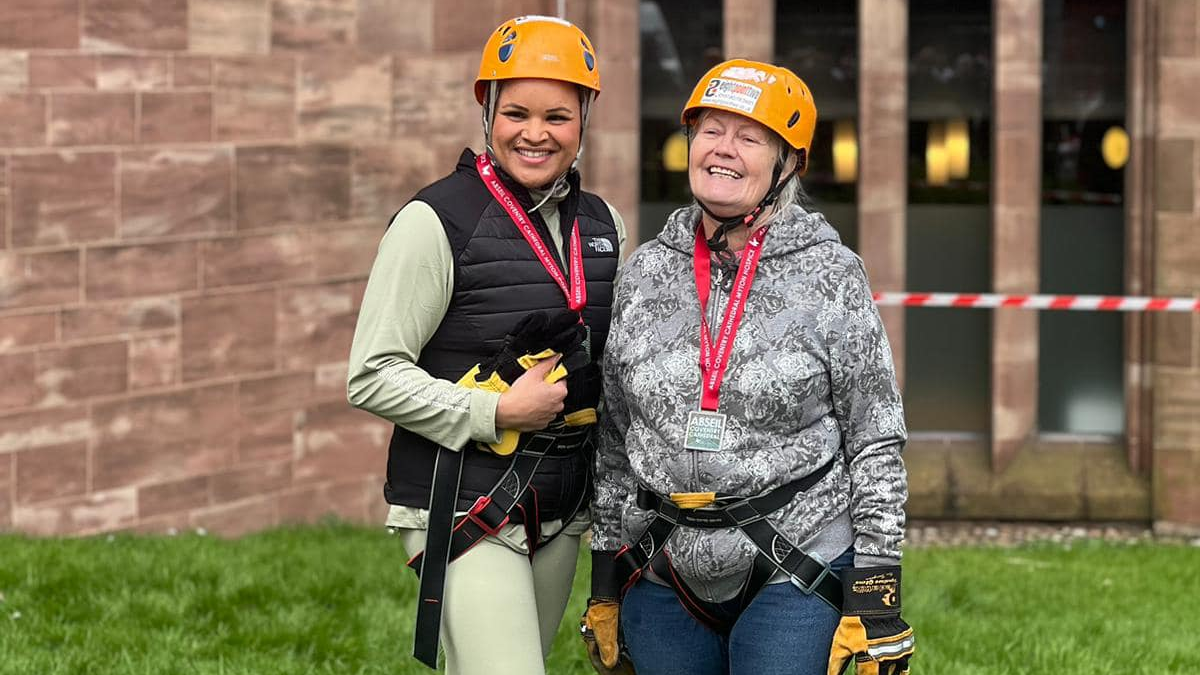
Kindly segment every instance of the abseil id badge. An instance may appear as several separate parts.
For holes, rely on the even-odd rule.
[[[689,413],[684,445],[685,449],[709,452],[721,452],[723,436],[726,422],[726,415],[718,412],[702,410],[696,410]]]

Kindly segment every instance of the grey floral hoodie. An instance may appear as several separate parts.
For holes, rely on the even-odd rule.
[[[762,494],[807,475],[835,457],[833,468],[819,483],[771,516],[776,529],[807,551],[829,561],[853,545],[856,566],[899,564],[908,483],[900,453],[907,434],[889,346],[860,259],[844,246],[823,216],[793,205],[773,216],[720,393],[720,412],[728,414],[721,452],[700,452],[683,449],[688,412],[698,408],[701,389],[699,362],[700,309],[691,260],[700,210],[693,205],[673,212],[659,238],[640,247],[618,273],[612,321],[603,367],[607,414],[600,421],[592,549],[609,552],[637,540],[651,515],[635,506],[638,483],[660,494],[709,491],[746,496]],[[756,551],[739,529],[702,530],[680,527],[666,546],[678,573],[706,600],[724,600],[738,591]],[[721,324],[734,276],[714,263],[707,321],[711,331]]]

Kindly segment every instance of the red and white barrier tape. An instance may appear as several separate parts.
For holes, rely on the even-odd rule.
[[[1064,295],[1023,295],[948,293],[879,292],[872,294],[876,303],[883,306],[983,308],[1014,308],[1087,311],[1155,311],[1200,312],[1200,298],[1178,298],[1131,296]]]

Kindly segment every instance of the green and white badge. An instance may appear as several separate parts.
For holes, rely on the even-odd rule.
[[[724,431],[726,422],[726,414],[702,410],[697,410],[689,413],[684,445],[685,449],[709,452],[716,452],[721,451]]]

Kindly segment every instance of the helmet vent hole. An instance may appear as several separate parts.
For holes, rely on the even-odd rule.
[[[501,62],[507,62],[512,54],[514,45],[510,43],[501,46],[498,51],[498,57]]]
[[[792,114],[787,123],[787,127],[790,128],[794,126],[798,122],[800,118],[800,112],[797,110]]]
[[[588,71],[593,71],[595,67],[595,60],[593,55],[589,51],[584,51],[584,61]]]

